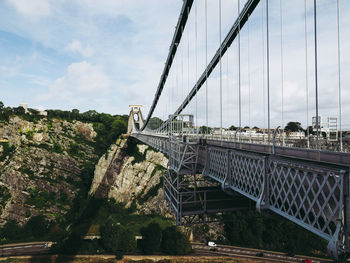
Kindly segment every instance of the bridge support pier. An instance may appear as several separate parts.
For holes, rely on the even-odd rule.
[[[129,105],[130,109],[129,117],[128,121],[128,125],[127,134],[131,134],[131,132],[139,130],[143,125],[144,123],[144,119],[141,110],[142,105]]]

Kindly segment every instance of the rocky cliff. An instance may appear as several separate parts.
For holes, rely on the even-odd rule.
[[[150,214],[154,213],[169,217],[171,216],[166,206],[163,195],[162,184],[162,174],[166,170],[167,158],[161,153],[155,151],[148,146],[143,144],[138,144],[131,138],[127,139],[121,139],[111,146],[109,150],[105,155],[101,157],[95,168],[94,177],[91,188],[90,193],[98,197],[103,197],[114,198],[117,202],[124,203],[126,207],[135,206],[138,213]]]
[[[81,179],[82,170],[86,163],[97,158],[91,143],[96,135],[91,124],[84,123],[77,121],[69,122],[61,120],[44,118],[34,123],[15,116],[9,119],[9,122],[0,123],[0,174],[0,224],[10,220],[23,224],[33,215],[43,214],[51,220],[63,217],[71,207],[72,201],[79,190],[79,183]]]
[[[22,225],[35,215],[42,214],[50,220],[60,221],[72,207],[74,199],[80,189],[82,181],[87,179],[84,175],[84,170],[87,164],[96,165],[90,192],[98,198],[112,198],[128,207],[133,206],[138,213],[149,214],[153,213],[170,216],[164,201],[162,187],[162,176],[168,160],[160,153],[153,150],[148,146],[141,144],[132,139],[120,139],[110,146],[109,150],[98,159],[94,151],[95,145],[94,139],[96,135],[92,124],[75,121],[68,122],[64,120],[43,118],[37,121],[29,121],[17,116],[13,116],[6,122],[0,123],[0,225],[12,219]]]

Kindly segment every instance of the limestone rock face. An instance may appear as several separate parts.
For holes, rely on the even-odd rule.
[[[86,138],[86,142],[93,140],[96,133],[92,131],[92,125],[79,122],[69,122],[56,119],[50,120],[43,118],[36,123],[27,121],[19,117],[11,117],[8,123],[0,123],[0,139],[8,139],[8,143],[0,143],[0,225],[9,220],[14,220],[20,224],[24,224],[30,217],[41,213],[52,219],[62,217],[70,209],[72,201],[79,190],[76,182],[80,181],[81,168],[86,161],[97,158],[92,147],[81,139],[82,136]],[[71,153],[71,146],[75,144],[75,153]]]
[[[103,197],[113,198],[118,202],[124,203],[127,208],[135,204],[138,212],[146,214],[155,213],[165,216],[171,217],[170,212],[167,207],[164,199],[162,185],[163,185],[162,176],[165,170],[167,163],[167,159],[161,152],[156,152],[146,145],[141,144],[137,144],[133,152],[130,155],[130,140],[122,139],[112,146],[105,156],[102,156],[95,168],[95,172],[90,194],[94,194],[96,197],[105,198]],[[138,156],[136,160],[134,156]]]

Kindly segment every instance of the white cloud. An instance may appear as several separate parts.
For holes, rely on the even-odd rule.
[[[29,1],[27,0],[6,0],[6,2],[10,5],[19,13],[26,16],[37,17],[46,16],[50,15],[51,11],[50,4],[48,0],[33,0]]]
[[[65,50],[69,51],[73,53],[78,53],[85,57],[90,57],[94,54],[94,50],[92,49],[90,45],[88,45],[84,48],[80,41],[75,39],[74,38],[71,43],[66,46]]]
[[[108,90],[110,86],[110,80],[103,70],[101,66],[96,65],[92,65],[85,61],[77,63],[73,63],[68,66],[66,75],[55,80],[49,88],[49,92],[43,95],[38,98],[39,100],[62,99],[67,99],[74,102],[77,97],[86,97],[86,93],[96,93]]]

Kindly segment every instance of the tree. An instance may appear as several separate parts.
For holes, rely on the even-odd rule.
[[[135,236],[132,232],[119,224],[109,220],[101,229],[101,238],[103,246],[107,251],[111,252],[116,254],[119,259],[126,252],[131,252],[135,251],[136,247],[136,243]]]
[[[24,115],[25,113],[25,109],[21,106],[17,107],[14,107],[13,110],[14,114],[19,115]]]
[[[157,117],[153,117],[149,120],[148,127],[149,129],[153,130],[159,128],[162,124],[163,122],[164,121]]]
[[[116,224],[110,220],[102,227],[101,228],[101,237],[102,243],[105,249],[110,252],[115,253],[116,253],[121,250],[122,238],[122,234],[123,230],[121,225],[120,224]]]
[[[0,231],[0,236],[3,237],[4,237],[9,240],[15,240],[22,236],[23,231],[22,229],[15,221],[11,220],[6,222]]]
[[[212,129],[211,127],[203,126],[201,126],[199,130],[199,133],[204,134],[210,134]]]
[[[285,126],[284,130],[288,132],[294,132],[303,131],[303,127],[302,129],[301,124],[300,122],[287,122],[289,123]]]
[[[35,115],[39,115],[39,111],[31,108],[28,109],[28,110],[31,114]]]
[[[25,230],[27,230],[30,234],[36,238],[38,238],[44,236],[48,231],[48,222],[45,220],[45,216],[41,215],[37,215],[39,216],[35,216],[30,219],[29,220],[25,226]]]
[[[191,246],[189,241],[187,237],[174,226],[172,226],[163,230],[162,235],[162,240],[161,245],[162,251],[168,254],[175,255],[182,255],[189,254],[191,251]]]
[[[152,254],[159,251],[162,237],[162,231],[158,223],[151,223],[146,227],[142,228],[141,231],[140,231],[143,237],[142,243],[141,243],[144,253],[148,254]]]
[[[229,128],[229,130],[237,130],[237,127],[233,125],[232,124]]]

